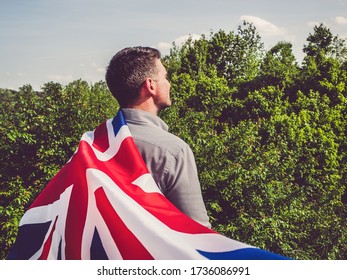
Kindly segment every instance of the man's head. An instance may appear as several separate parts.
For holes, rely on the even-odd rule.
[[[159,111],[160,110],[171,105],[171,103],[169,95],[170,85],[166,78],[166,70],[160,60],[160,52],[156,49],[148,47],[133,47],[129,48],[126,48],[117,53],[111,60],[107,69],[106,76],[106,81],[109,88],[114,97],[116,98],[121,107],[132,107],[143,101],[140,93],[144,91],[149,93],[153,93],[153,100]]]

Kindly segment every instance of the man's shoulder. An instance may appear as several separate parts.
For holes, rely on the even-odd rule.
[[[152,147],[154,149],[159,149],[163,150],[172,154],[177,154],[181,152],[186,151],[190,149],[189,145],[179,137],[173,134],[168,131],[168,127],[164,121],[159,117],[143,111],[134,109],[123,109],[129,129],[135,141],[138,146]]]
[[[143,127],[135,129],[131,125],[129,128],[133,136],[134,140],[138,145],[143,146],[151,147],[153,149],[159,149],[163,151],[167,152],[173,155],[176,155],[180,153],[185,152],[190,149],[189,145],[179,137],[167,131],[154,127],[146,127],[148,128]]]

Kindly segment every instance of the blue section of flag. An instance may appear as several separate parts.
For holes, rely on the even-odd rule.
[[[234,251],[218,252],[206,252],[198,250],[197,251],[202,255],[207,258],[211,260],[289,260],[286,257],[279,255],[266,251],[256,248],[242,248],[244,249],[232,250]]]
[[[38,251],[41,247],[45,238],[45,236],[50,226],[51,222],[50,220],[49,222],[36,224],[29,224],[23,225],[19,227],[16,241],[9,254],[7,258],[9,260],[14,259],[21,260],[28,259]]]
[[[93,236],[93,238],[91,246],[91,252],[90,259],[93,260],[108,260],[108,258],[101,241],[100,236],[96,228],[95,228]]]
[[[58,253],[57,260],[61,260],[62,258],[62,240],[60,240],[59,244]]]
[[[118,133],[120,129],[123,125],[126,125],[126,122],[123,116],[123,113],[119,110],[116,116],[113,118],[112,123],[113,128],[114,132],[115,137]]]

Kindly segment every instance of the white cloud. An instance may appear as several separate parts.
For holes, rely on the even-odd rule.
[[[159,43],[158,43],[156,47],[160,49],[161,50],[169,50],[171,48],[172,44],[165,42],[161,42]]]
[[[73,80],[73,76],[71,74],[67,75],[51,74],[53,75],[48,75],[48,77],[51,81],[52,80],[60,82],[69,82]]]
[[[347,18],[346,18],[342,16],[336,16],[334,20],[336,24],[341,25],[347,25]]]
[[[262,35],[267,36],[274,36],[283,35],[285,34],[285,30],[275,25],[270,22],[258,17],[254,16],[246,15],[242,15],[244,16],[241,16],[240,20],[245,21],[252,23],[256,27],[258,32]]]
[[[105,67],[101,67],[97,64],[94,62],[90,65],[95,69],[96,72],[101,73],[105,73],[106,71]]]
[[[195,34],[189,34],[191,35],[187,35],[181,36],[175,39],[174,40],[173,42],[178,46],[180,46],[190,38],[192,38],[193,41],[201,38],[201,35]],[[160,42],[154,46],[152,47],[158,48],[164,55],[167,54],[172,46],[172,43],[164,42]]]
[[[181,45],[185,42],[190,38],[192,38],[193,41],[198,40],[201,38],[201,35],[196,34],[193,34],[189,35],[185,35],[175,39],[174,41],[176,45]]]
[[[103,67],[98,67],[97,66],[96,71],[100,73],[105,73],[106,71],[107,70]]]
[[[170,49],[172,45],[173,44],[171,44],[167,42],[159,42],[158,44],[154,45],[151,46],[151,47],[159,49],[162,54],[164,55],[168,54]]]
[[[309,21],[311,22],[307,22],[307,26],[312,27],[312,28],[316,26],[319,26],[320,24],[320,22],[314,21]]]

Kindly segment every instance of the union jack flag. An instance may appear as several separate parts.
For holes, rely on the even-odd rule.
[[[75,153],[69,161],[48,184],[21,219],[16,241],[7,259],[134,259],[138,260],[161,259],[285,259],[283,257],[225,237],[212,230],[201,225],[182,213],[164,197],[155,183],[137,149],[121,111],[115,117],[104,122],[93,131],[84,134]]]

